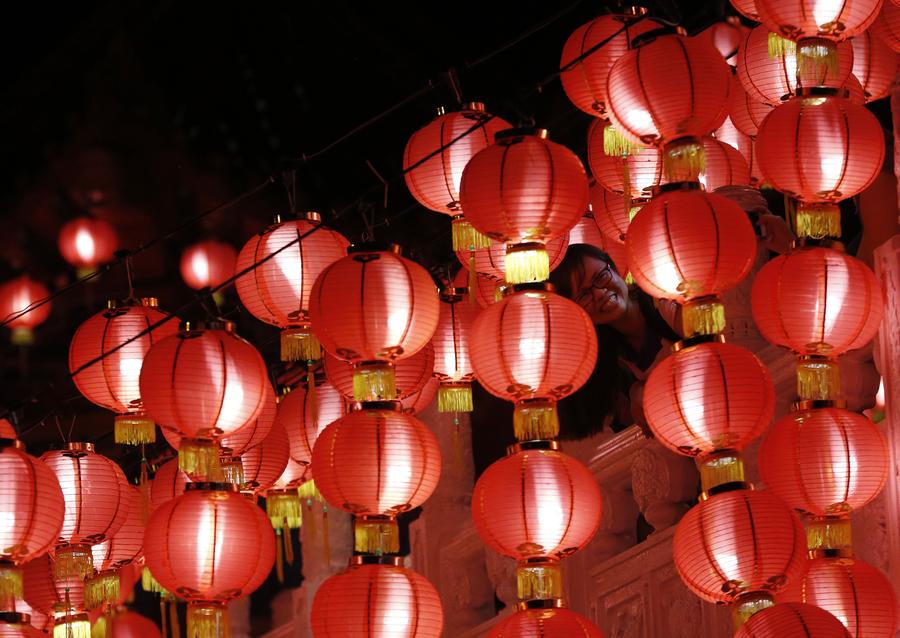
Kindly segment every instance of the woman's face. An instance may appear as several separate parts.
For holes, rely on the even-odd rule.
[[[585,257],[583,264],[583,272],[579,273],[577,268],[572,274],[573,279],[571,283],[573,294],[572,299],[584,309],[595,324],[604,324],[612,322],[624,315],[629,301],[627,284],[610,266],[606,261],[592,257]]]

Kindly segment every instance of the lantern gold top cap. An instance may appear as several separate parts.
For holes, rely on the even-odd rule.
[[[523,441],[507,446],[507,455],[512,455],[524,451],[530,451],[534,450],[541,451],[560,451],[560,445],[558,441],[549,439],[538,439],[536,440]]]
[[[792,412],[807,412],[813,410],[831,408],[846,409],[846,401],[842,399],[808,400],[799,400],[792,403],[791,408]]]
[[[125,308],[134,306],[149,307],[154,308],[158,307],[158,298],[154,297],[142,297],[135,299],[126,299],[122,300],[116,299],[107,299],[107,310],[114,310],[118,308]]]
[[[551,598],[547,599],[536,599],[516,602],[516,609],[520,611],[532,610],[551,609],[566,608],[567,606],[565,602],[560,598]]]
[[[486,109],[484,103],[476,101],[464,103],[462,110],[467,111],[476,111],[480,113],[485,113]]]
[[[200,322],[195,322],[185,321],[180,324],[180,330],[184,333],[189,333],[193,331],[214,330],[221,330],[231,333],[235,333],[235,326],[234,322],[222,319],[217,319]]]
[[[305,211],[305,212],[298,214],[298,218],[317,223],[321,223],[322,219],[321,214],[315,211]]]
[[[398,567],[402,566],[402,557],[398,556],[383,556],[369,555],[357,555],[351,557],[349,561],[349,566],[372,565],[388,565]]]
[[[401,411],[402,405],[400,401],[359,401],[351,402],[350,407],[351,411],[370,410]]]
[[[17,439],[11,438],[0,438],[0,450],[11,447],[24,451],[25,451],[25,444],[21,441]]]
[[[451,303],[460,301],[464,296],[468,294],[469,290],[467,287],[448,286],[441,290],[440,297],[441,301]]]
[[[495,143],[513,143],[518,139],[524,137],[536,137],[545,140],[549,140],[549,134],[548,129],[532,127],[520,127],[502,130],[495,133]]]
[[[674,343],[672,346],[672,351],[677,352],[695,346],[706,343],[725,343],[726,341],[724,334],[704,334],[684,339]]]
[[[65,449],[71,451],[80,451],[94,453],[95,451],[95,447],[93,443],[85,442],[67,442]]]
[[[545,281],[543,282],[533,282],[516,284],[509,286],[505,289],[504,294],[508,294],[527,291],[555,292],[555,286],[549,282]]]

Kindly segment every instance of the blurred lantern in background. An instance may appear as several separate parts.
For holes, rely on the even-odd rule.
[[[441,306],[439,323],[432,341],[435,353],[434,375],[440,380],[440,387],[438,391],[438,408],[440,412],[473,412],[472,391],[472,382],[474,377],[469,350],[469,343],[472,327],[479,310],[468,298],[468,289],[450,287],[441,292]]]
[[[806,636],[810,638],[851,638],[846,629],[836,617],[819,607],[798,603],[783,603],[764,609],[750,618],[735,635],[735,638],[784,638],[788,636]]]
[[[894,51],[900,54],[900,5],[891,0],[885,0],[878,18],[871,24],[871,33]]]
[[[49,291],[42,283],[34,281],[25,274],[0,285],[0,314],[1,320],[6,322],[11,331],[11,340],[14,345],[27,346],[33,343],[33,328],[46,321],[49,316],[52,305],[48,302],[29,310],[33,306],[50,295]]]
[[[151,485],[151,513],[167,502],[179,496],[184,493],[186,485],[192,481],[189,476],[179,469],[177,459],[172,459],[160,465],[153,478]]]
[[[757,136],[761,123],[769,113],[773,110],[774,106],[751,96],[744,88],[737,75],[732,80],[730,96],[730,102],[729,116],[736,128],[741,132],[753,139]]]
[[[663,179],[663,165],[659,149],[651,145],[634,145],[628,154],[620,155],[610,155],[605,152],[603,147],[604,131],[611,125],[601,121],[595,121],[590,124],[588,132],[588,161],[592,174],[598,185],[609,191],[626,197],[625,207],[635,206],[634,199],[643,202],[651,196],[653,188],[659,185]]]
[[[234,275],[237,259],[237,250],[229,244],[214,240],[205,240],[187,247],[182,254],[180,261],[180,270],[182,278],[189,287],[195,290],[200,290],[204,288],[216,288]],[[224,296],[220,290],[212,294],[217,303],[222,303]]]
[[[115,252],[118,248],[118,237],[112,226],[106,221],[89,217],[80,217],[65,224],[60,231],[58,242],[60,252],[65,260],[76,269],[77,277],[82,278],[92,273],[101,265],[113,260]]]
[[[311,389],[301,383],[284,395],[278,405],[276,421],[288,433],[290,456],[293,461],[302,465],[310,465],[313,447],[318,436],[325,427],[342,416],[344,412],[344,402],[341,393],[328,380]]]
[[[263,441],[257,445],[243,451],[240,455],[243,474],[241,489],[244,493],[260,494],[272,487],[285,470],[290,459],[290,443],[287,432],[282,424],[275,423]]]
[[[696,37],[708,40],[722,56],[730,66],[736,66],[736,55],[742,39],[749,29],[741,24],[740,19],[735,16],[726,16],[724,20],[716,22],[696,35]]]
[[[866,101],[873,101],[886,97],[889,93],[894,80],[900,67],[900,56],[884,42],[869,30],[849,40],[854,52],[853,59],[853,71],[852,75],[856,77],[862,87]],[[885,5],[892,4],[892,0],[885,0]]]
[[[730,145],[711,136],[707,135],[702,138],[702,142],[705,158],[704,167],[698,178],[707,190],[713,191],[721,186],[738,185],[750,185],[751,181],[750,168],[748,162],[737,148]]]

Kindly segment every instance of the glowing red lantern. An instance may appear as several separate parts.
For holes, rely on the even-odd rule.
[[[603,638],[603,634],[593,623],[583,616],[564,607],[543,609],[525,609],[516,612],[495,626],[486,638]]]
[[[180,261],[180,272],[183,280],[192,289],[199,290],[207,287],[216,288],[234,275],[238,255],[236,249],[229,244],[213,240],[204,240],[188,247],[182,254]]]
[[[611,125],[602,121],[593,121],[589,127],[587,144],[588,162],[593,176],[598,184],[612,193],[627,195],[631,199],[645,199],[651,196],[653,188],[659,185],[663,179],[663,169],[660,151],[657,147],[650,145],[642,145],[632,148],[628,154],[609,155],[605,152],[603,144],[606,129]],[[591,185],[591,202],[594,206],[594,186]]]
[[[482,103],[470,103],[458,111],[441,114],[410,137],[404,150],[403,167],[406,184],[414,198],[425,208],[452,216],[453,248],[457,250],[486,247],[491,241],[475,231],[464,218],[459,193],[463,170],[472,157],[494,142],[494,135],[499,131],[509,128],[509,124],[501,118],[487,114]]]
[[[892,84],[900,66],[900,57],[884,42],[869,31],[866,31],[849,41],[854,51],[853,75],[858,79],[864,90],[866,101],[878,100],[888,95]],[[885,4],[891,4],[891,0],[886,0]]]
[[[227,627],[226,605],[231,600],[248,595],[263,583],[274,562],[275,554],[274,534],[267,518],[257,506],[230,488],[191,483],[183,495],[163,505],[153,513],[147,524],[144,545],[147,566],[162,586],[169,591],[188,601],[187,634],[205,638],[220,635],[219,630],[224,623]]]
[[[65,504],[58,480],[52,470],[37,458],[27,454],[19,442],[3,438],[0,442],[0,515],[5,523],[0,528],[0,600],[6,601],[23,596],[21,565],[45,553],[54,545],[62,527],[65,510]]]
[[[0,418],[0,439],[9,439],[14,440],[18,438],[15,428],[9,420],[5,418]]]
[[[730,66],[736,66],[736,55],[741,41],[749,29],[741,24],[740,20],[735,16],[727,16],[724,20],[717,22],[700,32],[696,37],[705,38],[710,42]]]
[[[414,355],[397,361],[394,366],[395,382],[395,394],[391,396],[378,396],[377,400],[402,400],[421,390],[431,377],[434,370],[435,358],[434,346],[430,343]],[[354,366],[327,353],[324,359],[324,369],[327,378],[344,398],[350,401],[354,401]],[[321,428],[328,424],[322,423]]]
[[[846,629],[835,616],[816,606],[797,603],[783,603],[762,610],[752,616],[737,632],[734,638],[784,638],[788,636],[806,636],[810,638],[851,638]]]
[[[257,418],[248,423],[233,433],[221,439],[221,445],[223,449],[229,450],[231,454],[240,455],[249,449],[260,445],[268,436],[275,422],[278,404],[274,391],[268,383],[264,392],[264,402]],[[176,450],[178,446],[173,446]]]
[[[311,620],[313,632],[317,638],[354,638],[359,635],[360,628],[367,628],[370,638],[389,638],[400,635],[410,638],[438,638],[442,635],[443,615],[440,598],[431,583],[422,576],[399,565],[398,559],[396,564],[355,564],[325,581],[317,591],[312,605]]]
[[[85,608],[84,596],[85,582],[81,577],[73,576],[59,579],[55,575],[53,562],[48,553],[32,560],[25,565],[23,570],[24,596],[27,603],[34,609],[49,616],[70,612],[84,612]]]
[[[722,186],[733,185],[750,185],[751,181],[750,168],[747,161],[738,149],[711,136],[703,136],[702,141],[705,157],[705,164],[697,179],[709,190],[714,190]]]
[[[177,321],[170,320],[149,332],[141,335],[148,327],[169,317],[167,313],[158,310],[156,298],[142,298],[138,302],[128,301],[120,303],[110,299],[107,309],[93,316],[79,326],[72,339],[69,349],[69,369],[76,387],[88,400],[117,414],[115,421],[115,442],[135,445],[154,442],[156,438],[154,422],[143,413],[139,379],[144,358],[152,345],[177,332]],[[83,369],[90,361],[95,363]],[[94,361],[102,356],[102,361]]]
[[[864,506],[879,494],[887,479],[889,464],[887,443],[876,425],[864,416],[843,409],[823,408],[789,414],[777,422],[767,434],[760,449],[759,464],[761,476],[767,487],[793,508],[817,516],[843,515]]]
[[[798,56],[804,61],[806,52],[801,48],[799,54],[795,43],[777,38],[763,24],[749,31],[743,39],[738,53],[737,76],[745,91],[751,99],[773,105],[778,105],[794,95],[800,87],[827,87],[836,89],[842,87],[854,67],[854,50],[848,41],[836,45],[836,64],[827,65],[801,62],[798,69]],[[770,36],[782,45],[775,55],[770,54]]]
[[[587,114],[606,118],[606,82],[611,68],[631,47],[632,40],[637,36],[659,27],[659,23],[649,19],[635,20],[640,16],[633,14],[606,14],[598,17],[576,29],[569,37],[564,45],[560,62],[561,73],[560,78],[564,91],[572,103]],[[589,51],[592,51],[576,64],[572,62]],[[597,50],[591,50],[602,44]]]
[[[607,253],[612,259],[619,273],[624,274],[628,272],[627,256],[623,244],[608,238],[600,231],[592,213],[586,213],[569,234],[569,244],[586,244],[594,246]]]
[[[507,287],[505,281],[499,280],[493,277],[475,273],[474,277],[470,273],[467,268],[463,268],[458,271],[453,280],[453,287],[467,288],[474,291],[474,298],[478,305],[483,308],[493,304],[500,300],[503,296],[503,292]],[[474,288],[470,286],[474,278]]]
[[[310,316],[314,330],[326,351],[337,357],[354,363],[354,393],[356,400],[373,400],[379,397],[394,397],[396,393],[392,364],[398,359],[412,356],[428,344],[437,325],[439,308],[437,288],[427,270],[393,251],[354,249],[350,255],[328,266],[316,280],[311,293]]]
[[[118,570],[140,558],[143,547],[144,529],[142,517],[141,495],[137,487],[130,486],[124,498],[128,513],[124,523],[112,536],[91,548],[93,566],[96,573],[87,580],[85,590],[86,605],[88,609],[95,609],[107,603],[115,603],[120,595],[120,579]]]
[[[474,321],[480,310],[468,300],[468,290],[450,287],[441,293],[441,310],[439,322],[432,341],[435,353],[434,375],[440,380],[440,388],[438,392],[438,408],[440,412],[469,412],[473,411],[472,396],[472,383],[474,376],[469,350],[469,339]]]
[[[884,0],[881,12],[877,19],[872,23],[871,30],[872,34],[878,38],[895,52],[900,53],[900,6],[892,0]]]
[[[733,78],[730,97],[731,101],[729,116],[737,129],[746,135],[755,139],[763,120],[773,110],[774,106],[751,96],[744,88],[737,75]]]
[[[506,257],[507,251],[505,244],[493,242],[487,247],[470,250],[455,251],[458,261],[468,270],[473,268],[478,275],[486,276],[498,280],[505,280]],[[545,249],[548,255],[550,272],[554,270],[564,258],[569,242],[568,232],[547,242]]]
[[[437,378],[431,377],[419,391],[401,400],[401,404],[402,412],[407,414],[416,415],[428,407],[436,397],[440,384]]]
[[[0,287],[0,320],[10,322],[6,325],[12,330],[11,339],[13,344],[25,346],[33,343],[33,328],[41,324],[49,317],[52,304],[49,302],[26,312],[29,307],[48,297],[50,293],[44,285],[31,279],[26,274],[1,284]]]
[[[676,300],[683,304],[682,313],[685,337],[720,332],[724,327],[724,310],[717,296],[735,286],[747,275],[756,256],[756,237],[748,217],[738,204],[722,196],[692,189],[662,191],[639,211],[630,225],[626,245],[631,272],[638,285],[651,296]]]
[[[58,242],[60,251],[64,259],[77,269],[78,277],[83,277],[94,271],[96,267],[112,260],[118,247],[118,238],[112,226],[104,220],[87,217],[80,217],[66,223],[60,231]]]
[[[211,322],[194,329],[186,324],[182,331],[155,344],[146,354],[140,377],[140,392],[146,410],[157,422],[172,426],[184,437],[179,444],[179,464],[185,472],[203,475],[217,473],[219,449],[214,441],[235,432],[258,417],[270,388],[266,365],[258,351],[249,343],[236,335],[232,322]]]
[[[344,402],[340,392],[330,382],[326,381],[315,386],[313,391],[309,391],[304,384],[300,384],[282,398],[278,406],[276,421],[287,432],[290,444],[290,456],[293,461],[307,466],[311,460],[313,447],[318,436],[325,427],[342,416],[344,412]]]
[[[771,420],[775,403],[774,387],[768,371],[751,351],[731,344],[711,342],[685,348],[664,359],[653,369],[644,388],[643,407],[646,418],[657,439],[672,451],[690,456],[703,455],[720,450],[740,450],[763,432]]]
[[[578,156],[563,146],[549,141],[546,130],[540,129],[532,133],[519,129],[510,129],[497,134],[495,144],[484,149],[472,158],[463,174],[460,190],[460,197],[468,219],[477,230],[494,240],[507,244],[506,267],[506,280],[511,283],[543,281],[550,275],[549,260],[545,247],[547,242],[566,233],[587,209],[588,201],[587,177]]]
[[[66,449],[46,452],[40,458],[55,474],[61,488],[65,502],[65,517],[54,552],[54,567],[59,577],[74,575],[84,578],[90,575],[93,568],[91,546],[112,537],[124,524],[128,515],[130,485],[119,466],[109,458],[95,453],[93,445],[88,443],[68,443]]]
[[[843,89],[846,93],[846,99],[855,104],[862,105],[866,103],[866,99],[865,92],[860,82],[852,72],[843,86]]]
[[[755,0],[760,21],[771,31],[795,41],[810,38],[835,41],[842,41],[860,34],[868,28],[878,15],[883,0],[844,0],[840,2],[819,2],[811,3],[807,0]]]
[[[118,638],[160,638],[161,634],[159,628],[153,621],[146,617],[131,611],[126,610],[111,615],[107,624],[109,635]]]
[[[151,511],[155,511],[162,505],[184,493],[186,485],[192,481],[189,476],[179,469],[177,460],[173,459],[162,464],[157,471],[151,483]]]
[[[290,443],[287,431],[282,424],[276,423],[272,428],[267,436],[260,444],[246,450],[241,455],[241,459],[244,480],[241,486],[242,491],[258,494],[262,493],[274,486],[276,482],[286,469],[290,458]]]
[[[898,627],[898,611],[895,591],[889,580],[876,568],[855,558],[828,558],[820,557],[809,561],[805,575],[790,585],[779,599],[801,602],[821,608],[835,616],[847,629],[852,638],[865,638],[869,636],[892,636]]]
[[[731,0],[731,5],[736,11],[750,20],[759,23],[760,19],[756,9],[756,0]]]
[[[755,151],[755,142],[752,138],[741,131],[735,126],[730,117],[728,117],[720,128],[715,131],[715,138],[737,150],[741,155],[748,167],[749,173],[749,183],[755,186],[764,181],[758,167],[758,158]]]
[[[625,238],[632,219],[642,204],[633,207],[630,201],[621,195],[600,187],[597,183],[593,183],[590,188],[591,211],[595,222],[602,234],[617,243],[624,244]]]
[[[552,292],[552,285],[541,288],[522,290],[509,295],[480,313],[473,324],[469,345],[471,358],[476,377],[483,387],[494,395],[516,403],[514,426],[517,438],[526,440],[556,437],[559,427],[555,401],[570,394],[583,385],[593,370],[596,361],[597,341],[593,324],[584,310],[573,302]]]
[[[236,289],[242,302],[249,312],[262,321],[282,328],[281,352],[282,360],[299,360],[312,361],[320,358],[321,350],[310,325],[310,295],[316,278],[329,266],[346,255],[348,243],[339,233],[321,225],[321,217],[316,213],[309,212],[301,219],[284,222],[279,221],[248,241],[241,250],[236,267],[238,273],[273,254],[275,255],[235,281]]]
[[[675,566],[686,586],[695,594],[708,602],[735,603],[745,594],[760,592],[774,593],[803,574],[806,562],[806,540],[803,528],[797,516],[773,494],[748,490],[736,490],[713,495],[688,511],[678,524],[673,544]]]

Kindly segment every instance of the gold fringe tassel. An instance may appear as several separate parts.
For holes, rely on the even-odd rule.
[[[11,335],[11,343],[16,346],[25,347],[32,345],[34,342],[34,336],[33,331],[30,327],[22,326],[17,326],[12,328]]]
[[[244,484],[244,471],[240,455],[229,456],[231,455],[220,456],[220,462],[225,482],[240,486]]]
[[[53,638],[91,638],[91,625],[87,614],[82,613],[68,614],[58,619],[53,628]]]
[[[224,604],[206,603],[198,604],[192,603],[188,605],[187,626],[187,638],[229,638],[229,626],[227,608]]]
[[[98,617],[91,629],[91,638],[107,638],[107,627],[109,623],[108,616],[104,614]]]
[[[840,372],[837,362],[824,356],[802,356],[798,358],[797,369],[797,389],[798,397],[802,400],[834,400],[840,397]]]
[[[355,365],[353,372],[353,384],[354,400],[359,401],[391,401],[396,399],[397,393],[394,366],[390,362],[382,361],[375,362],[365,362]]]
[[[508,246],[505,258],[505,278],[507,283],[516,284],[547,281],[550,271],[549,264],[549,257],[544,244],[533,242]]]
[[[300,497],[296,489],[287,489],[285,490],[269,490],[266,496],[266,510],[274,529],[296,529],[302,526],[302,509]]]
[[[313,479],[305,481],[296,489],[300,498],[308,501],[311,506],[312,499],[320,502],[324,502],[324,498],[319,491]]]
[[[387,554],[397,554],[400,550],[399,526],[396,519],[385,517],[357,517],[354,521],[354,550],[361,553],[380,556]]]
[[[701,479],[701,488],[704,493],[708,493],[712,489],[723,484],[744,482],[745,478],[743,459],[740,451],[724,450],[697,458],[696,463],[698,467]]]
[[[603,134],[603,143],[604,153],[608,156],[615,156],[622,157],[637,152],[641,147],[617,129],[611,124],[607,124],[604,129]]]
[[[787,55],[796,55],[796,43],[781,36],[773,32],[769,32],[768,37],[768,54],[769,58],[773,58],[783,57]]]
[[[108,603],[114,603],[118,600],[120,593],[120,584],[118,572],[103,572],[88,579],[85,584],[85,606],[90,610],[98,608]]]
[[[714,335],[722,332],[725,328],[726,323],[724,306],[718,298],[706,297],[685,302],[682,306],[682,315],[683,337],[689,338],[701,335]]]
[[[224,482],[225,477],[220,461],[220,447],[216,441],[203,439],[185,439],[181,441],[178,453],[179,469],[189,475],[192,480],[199,481]]]
[[[460,251],[480,249],[491,247],[491,239],[478,231],[466,220],[461,216],[455,216],[452,220],[451,224],[453,251]]]
[[[819,86],[824,84],[828,78],[836,75],[839,71],[837,46],[834,41],[824,38],[807,38],[802,40],[796,45],[797,55],[797,74],[804,86]]]
[[[774,606],[775,602],[771,594],[757,591],[758,592],[750,592],[739,597],[737,601],[732,605],[732,613],[733,629],[735,633],[755,614],[769,607]]]
[[[816,517],[810,520],[807,526],[807,545],[809,550],[843,550],[852,552],[852,527],[849,515],[837,516]]]
[[[132,414],[116,415],[114,423],[114,439],[116,444],[135,445],[143,445],[149,443],[155,443],[156,439],[156,430],[155,421],[146,415],[138,413]]]
[[[840,239],[842,231],[839,205],[832,203],[798,203],[796,210],[794,220],[797,237],[806,237],[816,239],[831,238]]]
[[[164,597],[170,594],[166,589],[162,587],[152,574],[147,566],[143,566],[141,574],[141,582],[142,588],[145,592],[156,593],[160,594]]]
[[[546,440],[556,438],[559,433],[559,421],[555,401],[548,399],[535,399],[521,401],[516,404],[514,412],[514,434],[519,441],[538,440]]]
[[[73,577],[77,577],[83,580],[90,576],[93,572],[92,554],[90,546],[75,545],[71,545],[57,549],[53,559],[53,572],[56,580],[64,580]]]
[[[469,412],[473,412],[472,388],[471,383],[465,382],[448,382],[439,386],[438,393],[438,410],[442,413],[453,412],[451,413]]]
[[[534,563],[523,561],[517,565],[516,573],[517,577],[517,596],[520,601],[557,599],[562,598],[562,583],[561,570],[559,564],[555,562],[545,561]]]
[[[21,568],[10,563],[0,563],[0,601],[6,602],[24,598],[23,573]],[[3,607],[4,610],[13,609],[10,607]]]
[[[700,175],[705,169],[705,152],[702,144],[697,138],[683,138],[667,144],[663,148],[663,168],[666,178],[671,182],[697,182]]]
[[[280,355],[282,361],[305,361],[309,362],[319,360],[322,355],[320,342],[312,331],[311,326],[301,326],[299,327],[290,327],[282,330],[280,340]]]

